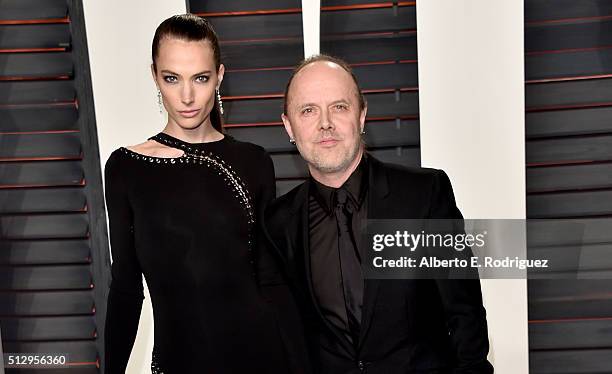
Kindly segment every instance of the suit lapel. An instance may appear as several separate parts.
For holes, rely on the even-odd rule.
[[[368,203],[367,207],[368,211],[368,219],[383,219],[387,210],[387,198],[389,194],[388,178],[383,164],[368,154]],[[373,317],[380,284],[381,281],[377,279],[366,279],[365,283],[363,301],[363,307],[362,320],[359,345],[361,346],[365,340],[369,331]]]

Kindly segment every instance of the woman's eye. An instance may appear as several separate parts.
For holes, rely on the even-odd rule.
[[[165,82],[170,83],[176,83],[177,81],[177,77],[173,76],[164,76],[163,78]]]
[[[209,80],[209,76],[202,75],[204,76],[200,76],[196,77],[196,81],[201,83],[206,82]]]

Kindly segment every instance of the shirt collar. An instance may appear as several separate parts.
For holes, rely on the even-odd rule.
[[[365,199],[365,197],[367,190],[367,163],[366,154],[364,153],[358,166],[341,187],[347,191],[349,198],[358,210]],[[339,189],[323,185],[310,176],[311,190],[314,196],[327,213],[329,214],[333,213],[336,197],[336,191]]]

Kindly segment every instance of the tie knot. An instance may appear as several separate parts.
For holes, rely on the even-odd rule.
[[[341,188],[336,191],[336,205],[337,209],[340,209],[346,216],[346,214],[351,215],[353,212],[353,206],[351,201],[349,198],[348,192],[345,189]]]
[[[336,191],[336,202],[338,205],[342,205],[344,206],[346,204],[348,197],[346,190],[345,190],[342,188],[341,188]]]

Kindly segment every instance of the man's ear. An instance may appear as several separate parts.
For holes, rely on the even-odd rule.
[[[365,105],[363,109],[360,113],[360,119],[359,117],[360,123],[360,132],[363,132],[364,130],[366,117],[367,115],[367,105]]]
[[[294,139],[293,133],[291,127],[290,121],[288,117],[284,112],[281,116],[282,121],[284,125],[286,131],[290,139]]]

